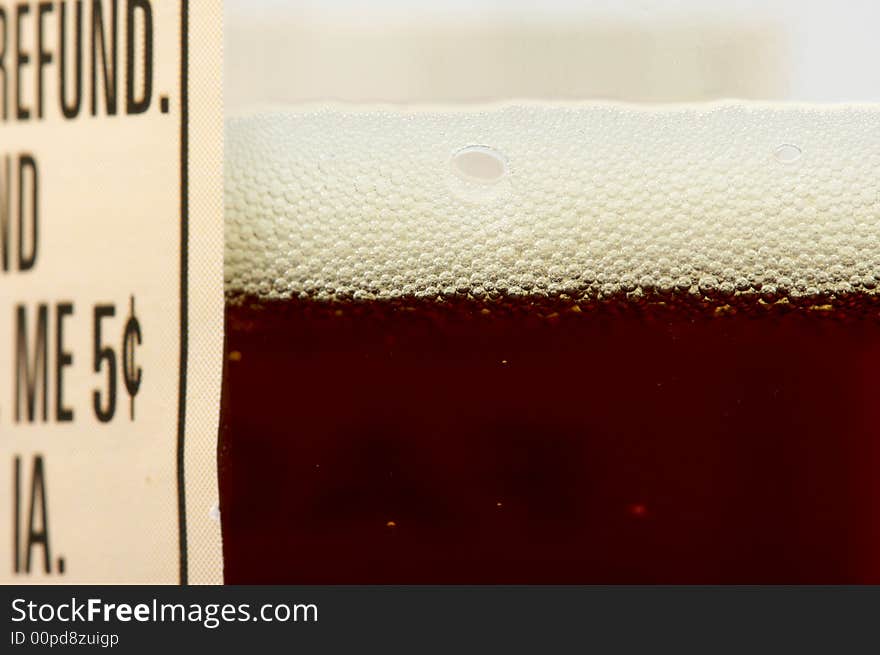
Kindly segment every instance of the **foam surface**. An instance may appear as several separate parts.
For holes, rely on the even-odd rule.
[[[319,300],[525,296],[557,296],[594,300],[626,294],[631,298],[676,295],[764,300],[834,297],[853,292],[877,294],[880,271],[880,109],[866,106],[824,107],[733,104],[652,108],[605,104],[552,107],[528,104],[466,111],[348,110],[341,108],[270,112],[229,120],[226,137],[226,291],[269,299],[298,297]],[[472,146],[489,146],[503,156],[508,173],[495,184],[472,182],[455,173],[451,160],[457,151]]]

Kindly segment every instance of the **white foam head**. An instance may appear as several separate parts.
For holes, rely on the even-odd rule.
[[[563,295],[577,300],[629,295],[723,293],[748,299],[822,296],[833,297],[853,291],[875,294],[880,276],[880,109],[871,106],[819,107],[727,103],[701,106],[644,107],[610,104],[558,106],[526,104],[465,110],[423,110],[334,108],[270,111],[229,120],[226,141],[226,290],[265,298],[364,299]],[[471,179],[456,172],[457,152],[493,153],[497,162],[469,161],[464,164],[494,179]]]

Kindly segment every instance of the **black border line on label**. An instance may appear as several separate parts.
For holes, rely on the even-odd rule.
[[[180,235],[180,339],[177,451],[176,455],[179,541],[179,585],[188,585],[188,555],[185,480],[185,430],[188,351],[188,288],[189,204],[189,178],[188,171],[189,149],[188,75],[189,63],[188,42],[189,38],[188,21],[189,0],[181,0],[181,39],[180,104],[181,108],[180,151],[181,220]]]

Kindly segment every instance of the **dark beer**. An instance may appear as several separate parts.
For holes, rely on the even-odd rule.
[[[863,583],[880,581],[880,406],[877,402],[880,338],[877,303],[853,296],[837,307],[739,309],[666,305],[635,307],[620,303],[585,308],[504,300],[485,308],[469,303],[375,303],[330,306],[300,301],[259,302],[240,298],[227,306],[227,366],[219,463],[227,582],[290,583]]]
[[[436,189],[407,143],[422,138],[413,124],[444,122],[437,117],[392,119],[396,130],[369,132],[370,117],[335,117],[339,130],[311,130],[306,118],[273,118],[256,130],[242,124],[229,141],[226,354],[219,463],[226,581],[237,583],[880,583],[880,305],[876,292],[878,199],[857,156],[837,163],[827,154],[872,141],[862,116],[832,113],[803,131],[799,144],[778,146],[778,133],[795,133],[802,120],[729,109],[687,116],[591,112],[579,146],[558,135],[549,148],[560,160],[543,160],[560,196],[533,189],[542,180],[505,147],[500,174],[509,175],[499,195],[468,195],[438,172]],[[380,159],[387,143],[399,143],[403,170],[375,168],[391,187],[367,178],[374,165],[357,148],[348,154],[343,142],[360,134],[380,134],[367,140]],[[556,113],[536,117],[517,117],[527,135],[580,118]],[[478,118],[473,133],[503,138],[492,126],[505,117]],[[642,150],[614,150],[622,132]],[[590,147],[614,157],[577,160]],[[709,197],[687,193],[688,175]],[[720,130],[730,150],[709,144]],[[452,120],[441,141],[464,128]],[[408,196],[410,185],[431,191]]]

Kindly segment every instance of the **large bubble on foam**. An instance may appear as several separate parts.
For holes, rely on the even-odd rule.
[[[724,104],[659,108],[595,104],[566,106],[525,105],[466,110],[360,110],[333,108],[268,112],[229,120],[226,133],[226,290],[266,298],[307,298],[316,300],[528,296],[597,300],[622,294],[641,298],[674,294],[764,300],[876,292],[880,271],[880,109],[867,106],[827,107]]]

